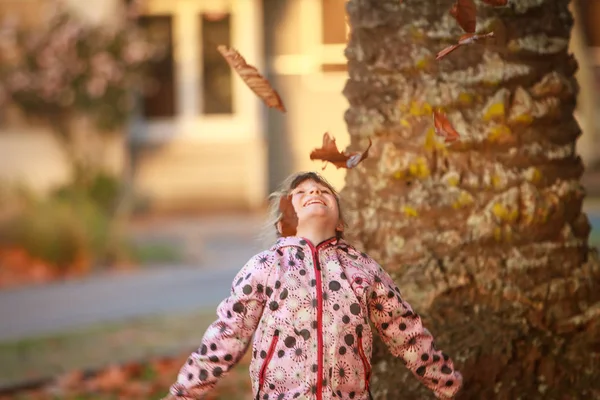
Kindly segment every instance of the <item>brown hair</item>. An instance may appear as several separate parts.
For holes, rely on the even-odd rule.
[[[279,190],[273,193],[269,197],[269,218],[264,231],[268,229],[271,233],[274,227],[277,237],[283,237],[282,233],[278,230],[277,225],[284,217],[285,210],[281,209],[282,200],[287,198],[295,188],[303,182],[309,180],[314,181],[327,187],[335,197],[339,212],[339,219],[345,229],[347,227],[345,218],[341,207],[339,194],[327,180],[316,172],[302,172],[290,175],[282,184]],[[336,230],[336,236],[340,239],[344,237],[344,230]],[[265,232],[265,238],[268,234]]]

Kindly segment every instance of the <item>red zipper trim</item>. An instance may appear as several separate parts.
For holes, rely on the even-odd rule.
[[[272,339],[267,355],[263,364],[260,371],[259,378],[259,386],[257,396],[264,384],[264,380],[267,366],[269,364],[274,352],[276,344],[277,344],[279,336],[279,332],[280,331],[276,330]]]
[[[309,240],[305,239],[309,246],[310,247],[312,256],[316,282],[317,306],[317,392],[316,394],[317,400],[322,400],[323,367],[323,337],[322,314],[323,309],[322,286],[322,279],[321,272],[319,268],[318,249],[337,240],[337,238],[332,238],[319,244],[315,247]]]
[[[365,377],[364,375],[365,381],[365,390],[369,391],[370,371],[370,370],[368,362],[366,356],[365,356],[362,344],[362,336],[358,336],[358,348],[359,354],[363,363]]]

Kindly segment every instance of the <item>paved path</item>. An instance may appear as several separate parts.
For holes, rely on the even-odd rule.
[[[0,341],[44,335],[101,322],[124,320],[128,318],[168,313],[178,313],[196,310],[202,307],[214,307],[228,295],[234,276],[249,258],[257,252],[258,248],[254,241],[238,239],[204,244],[214,250],[207,254],[205,260],[206,265],[192,266],[156,267],[129,272],[97,277],[96,278],[0,292]],[[223,256],[217,258],[217,252]]]
[[[242,219],[235,217],[228,220],[188,221],[188,228],[193,234],[194,240],[201,248],[201,261],[192,266],[182,266],[145,268],[131,272],[97,277],[76,281],[4,291],[0,291],[0,341],[48,334],[101,322],[123,320],[129,318],[164,313],[174,313],[192,311],[202,307],[214,307],[228,294],[233,277],[249,258],[261,250],[261,245],[254,239],[257,233],[255,219]],[[159,226],[162,233],[177,232],[180,236],[183,227],[161,222]],[[600,212],[594,211],[589,217],[596,230],[600,231]],[[231,232],[243,233],[232,237]]]

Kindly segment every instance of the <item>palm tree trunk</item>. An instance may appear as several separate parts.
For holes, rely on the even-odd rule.
[[[448,12],[454,0],[350,0],[346,5],[352,31],[346,51],[349,75],[344,93],[350,104],[345,116],[351,138],[351,148],[364,148],[367,136],[374,140],[368,159],[348,173],[342,194],[357,234],[357,244],[385,266],[436,337],[436,346],[445,350],[460,367],[466,380],[461,399],[567,399],[600,397],[600,265],[596,252],[588,248],[589,222],[581,207],[585,194],[579,182],[583,169],[574,144],[581,131],[573,116],[578,88],[574,76],[578,64],[567,50],[572,24],[567,0],[513,0],[510,7],[493,8],[478,2],[478,31],[495,31],[496,38],[482,45],[463,46],[440,61],[435,61],[436,54],[463,33]],[[415,399],[432,398],[379,341],[374,350],[373,396],[377,399]],[[462,136],[461,142],[447,148],[433,141],[431,109],[441,106]]]

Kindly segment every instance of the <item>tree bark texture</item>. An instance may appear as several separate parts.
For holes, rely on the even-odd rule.
[[[578,88],[574,76],[578,65],[567,49],[573,21],[566,0],[516,0],[509,7],[493,8],[476,0],[478,32],[495,31],[495,37],[480,44],[463,46],[440,61],[434,60],[437,52],[455,41],[463,33],[449,13],[453,0],[349,0],[347,10],[352,32],[346,51],[349,75],[344,93],[350,105],[345,117],[351,138],[350,150],[362,150],[370,137],[374,143],[367,160],[348,172],[342,196],[356,232],[356,244],[382,263],[437,339],[435,344],[452,357],[466,380],[460,399],[559,399],[600,398],[600,267],[596,250],[588,248],[589,222],[581,207],[585,194],[579,181],[584,169],[574,147],[581,130],[573,116]],[[374,350],[373,396],[377,399],[416,399],[433,398],[379,341]],[[434,139],[431,110],[441,107],[462,136],[460,142],[447,147]]]

